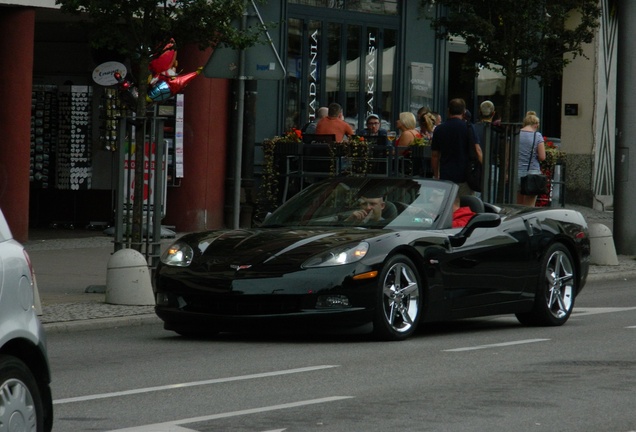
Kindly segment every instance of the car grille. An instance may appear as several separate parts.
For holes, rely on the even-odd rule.
[[[236,316],[267,315],[274,315],[295,313],[300,311],[302,307],[302,296],[287,295],[273,296],[214,296],[214,298],[193,296],[184,297],[186,304],[182,309],[189,312],[204,313],[209,313],[217,315]]]

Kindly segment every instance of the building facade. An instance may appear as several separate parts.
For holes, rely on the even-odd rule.
[[[475,78],[460,74],[466,48],[460,40],[438,41],[416,2],[401,0],[294,0],[257,5],[263,21],[280,23],[269,30],[274,49],[285,69],[284,80],[246,80],[248,105],[244,113],[236,112],[236,80],[199,77],[184,90],[182,175],[169,181],[164,224],[173,225],[179,232],[211,229],[229,225],[233,197],[231,184],[236,181],[234,169],[237,116],[243,115],[246,120],[242,138],[243,180],[249,183],[258,176],[259,142],[311,121],[319,107],[336,101],[343,106],[346,119],[357,130],[370,112],[381,116],[385,129],[394,129],[398,113],[426,107],[444,114],[448,99],[462,96],[473,113],[486,98],[501,105],[503,78],[485,69]],[[60,13],[53,0],[0,0],[0,25],[3,69],[8,75],[0,118],[0,129],[6,139],[0,144],[0,204],[18,238],[27,239],[29,227],[40,227],[59,222],[83,225],[95,221],[110,221],[113,215],[115,164],[112,150],[104,141],[104,106],[109,104],[108,87],[97,85],[91,77],[96,67],[109,59],[90,49],[87,37],[68,25],[72,18]],[[567,196],[590,206],[598,195],[607,203],[612,197],[613,149],[612,64],[616,60],[612,36],[616,26],[610,14],[606,14],[596,43],[588,47],[589,59],[578,59],[565,71],[562,90],[547,92],[534,81],[523,82],[516,91],[514,111],[519,120],[528,108],[550,117],[541,123],[550,128],[544,134],[561,138],[562,148],[568,155]],[[179,67],[187,71],[214,61],[209,52],[188,48],[179,51]],[[58,128],[65,115],[73,120],[70,137]],[[561,102],[580,106],[577,116],[566,116]],[[64,155],[60,132],[73,152]],[[581,92],[580,80],[591,83],[589,93]],[[242,195],[243,206],[254,199]]]

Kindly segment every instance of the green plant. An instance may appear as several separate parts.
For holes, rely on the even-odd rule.
[[[259,214],[274,210],[279,204],[279,194],[280,162],[277,158],[277,155],[282,153],[280,150],[282,146],[293,144],[297,145],[302,142],[302,134],[300,130],[294,128],[280,136],[276,136],[263,142],[262,147],[264,156],[261,182],[259,194],[257,198],[257,203],[259,210]]]
[[[411,146],[428,146],[431,144],[429,139],[428,139],[424,137],[417,137],[413,139],[413,141],[408,145]]]
[[[343,145],[344,151],[344,162],[349,168],[349,174],[355,176],[365,176],[368,170],[369,154],[369,143],[361,136],[353,136],[347,141],[338,144]]]
[[[545,144],[546,157],[544,161],[541,162],[541,166],[542,170],[546,170],[551,171],[554,166],[561,163],[565,163],[566,153],[562,151],[551,141],[546,141]]]

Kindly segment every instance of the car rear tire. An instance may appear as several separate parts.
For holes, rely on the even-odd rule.
[[[6,355],[0,355],[0,430],[16,431],[44,431],[44,422],[43,405],[36,381],[32,373],[22,361],[12,356]]]
[[[395,255],[387,261],[380,275],[376,309],[374,321],[374,332],[376,337],[383,340],[403,340],[411,336],[416,330],[420,317],[422,305],[422,286],[419,275],[412,260],[403,255]]]
[[[544,256],[542,264],[542,275],[538,286],[532,312],[516,314],[517,318],[523,325],[546,326],[561,326],[568,320],[573,309],[576,292],[576,270],[570,253],[566,247],[556,242],[549,248]]]

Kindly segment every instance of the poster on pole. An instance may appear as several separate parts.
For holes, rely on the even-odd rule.
[[[160,164],[157,163],[157,148],[156,143],[145,142],[144,147],[144,170],[143,174],[144,178],[143,195],[143,211],[154,211],[155,197],[153,188],[155,183],[155,175],[162,175],[163,183],[162,181],[163,189],[161,208],[161,216],[165,217],[165,199],[167,192],[166,157],[166,150],[164,147],[164,157]],[[124,201],[127,205],[125,207],[127,211],[132,211],[133,205],[137,197],[135,197],[135,177],[136,155],[135,143],[126,143],[124,162]],[[161,170],[159,174],[157,173],[157,169]]]
[[[179,93],[176,97],[175,124],[175,143],[174,141],[175,149],[174,159],[175,167],[175,178],[184,178],[184,161],[183,163],[184,148],[184,95]]]

